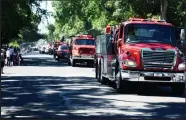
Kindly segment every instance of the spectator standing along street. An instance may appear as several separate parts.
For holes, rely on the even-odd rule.
[[[9,47],[6,52],[7,60],[7,66],[10,66],[11,62],[11,57],[10,59],[11,55],[11,52]]]
[[[5,53],[3,49],[1,49],[1,74],[4,74],[3,70],[5,63]]]
[[[13,54],[14,50],[11,46],[10,49],[10,66],[14,65],[13,64]]]

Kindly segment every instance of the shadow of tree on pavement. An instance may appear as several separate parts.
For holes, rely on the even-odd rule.
[[[162,101],[158,102],[145,101],[143,102],[134,99],[130,100],[117,99],[117,97],[130,97],[132,94],[122,95],[123,94],[117,94],[113,88],[99,84],[94,78],[88,77],[63,77],[41,76],[3,76],[1,79],[1,118],[16,118],[20,117],[33,118],[79,118],[105,118],[109,119],[118,118],[182,118],[186,117],[185,110],[186,112],[186,107],[185,102],[180,103],[174,102],[165,102],[163,101],[167,96],[172,97],[178,98],[178,97],[167,95],[162,95],[158,93],[151,94],[158,97],[162,97]],[[135,106],[130,106],[134,104],[139,105],[139,107]],[[125,105],[116,105],[121,103]],[[139,94],[134,92],[132,93],[134,94]],[[150,90],[144,90],[150,92]],[[137,95],[142,96],[143,95]]]

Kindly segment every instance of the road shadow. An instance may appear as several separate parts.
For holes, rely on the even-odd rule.
[[[129,94],[133,94],[149,96],[154,96],[169,97],[173,97],[186,98],[186,90],[185,88],[185,93],[182,95],[176,95],[172,93],[171,88],[170,86],[161,86],[157,84],[153,84],[149,82],[150,83],[131,83],[129,89],[123,93]],[[107,85],[112,88],[115,89],[116,89],[116,85],[115,82],[108,82]]]
[[[47,67],[63,67],[70,66],[72,65],[68,65],[68,62],[64,60],[62,60],[58,61],[53,58],[52,57],[52,56],[48,57],[39,57],[41,58],[37,57],[23,57],[23,61],[20,66],[32,66]],[[93,66],[88,66],[85,64],[77,64],[76,67],[87,68],[93,68]]]
[[[62,67],[69,66],[67,62],[63,61],[64,62],[61,61],[59,62],[51,58],[45,57],[37,58],[39,57],[35,58],[37,57],[26,57],[22,59],[24,60],[23,61],[21,65],[22,66],[32,66],[47,67]]]
[[[154,103],[149,100],[149,102],[143,102],[136,100],[123,100],[116,97],[126,97],[123,95],[118,95],[112,88],[99,84],[94,78],[90,77],[69,77],[35,76],[2,76],[1,79],[1,118],[16,118],[20,116],[28,118],[30,117],[37,118],[71,118],[102,119],[133,118],[182,118],[186,117],[185,112],[185,102],[164,102],[162,97],[162,102],[156,102]],[[131,107],[132,104],[141,104],[141,107]],[[126,105],[118,107],[117,103],[122,103],[130,105],[128,106]],[[133,113],[133,115],[127,114],[129,113]]]

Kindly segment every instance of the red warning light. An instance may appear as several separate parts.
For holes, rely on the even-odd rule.
[[[111,26],[107,25],[105,29],[105,33],[108,34],[110,34],[111,30]]]

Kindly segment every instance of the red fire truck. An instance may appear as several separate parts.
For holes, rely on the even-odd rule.
[[[71,65],[74,66],[77,64],[75,63],[84,63],[86,62],[88,66],[92,66],[94,63],[95,46],[95,39],[90,35],[78,35],[74,37],[73,36],[69,44],[70,51],[70,55]]]
[[[165,21],[136,18],[130,18],[129,20],[121,22],[118,26],[106,26],[106,34],[97,36],[96,43],[95,68],[96,79],[103,84],[106,84],[111,81],[116,84],[116,91],[120,93],[128,91],[134,83],[151,83],[161,85],[167,85],[171,86],[173,93],[178,94],[183,94],[185,89],[185,82],[186,78],[183,71],[186,71],[185,62],[182,52],[177,48],[176,43],[173,25]]]

